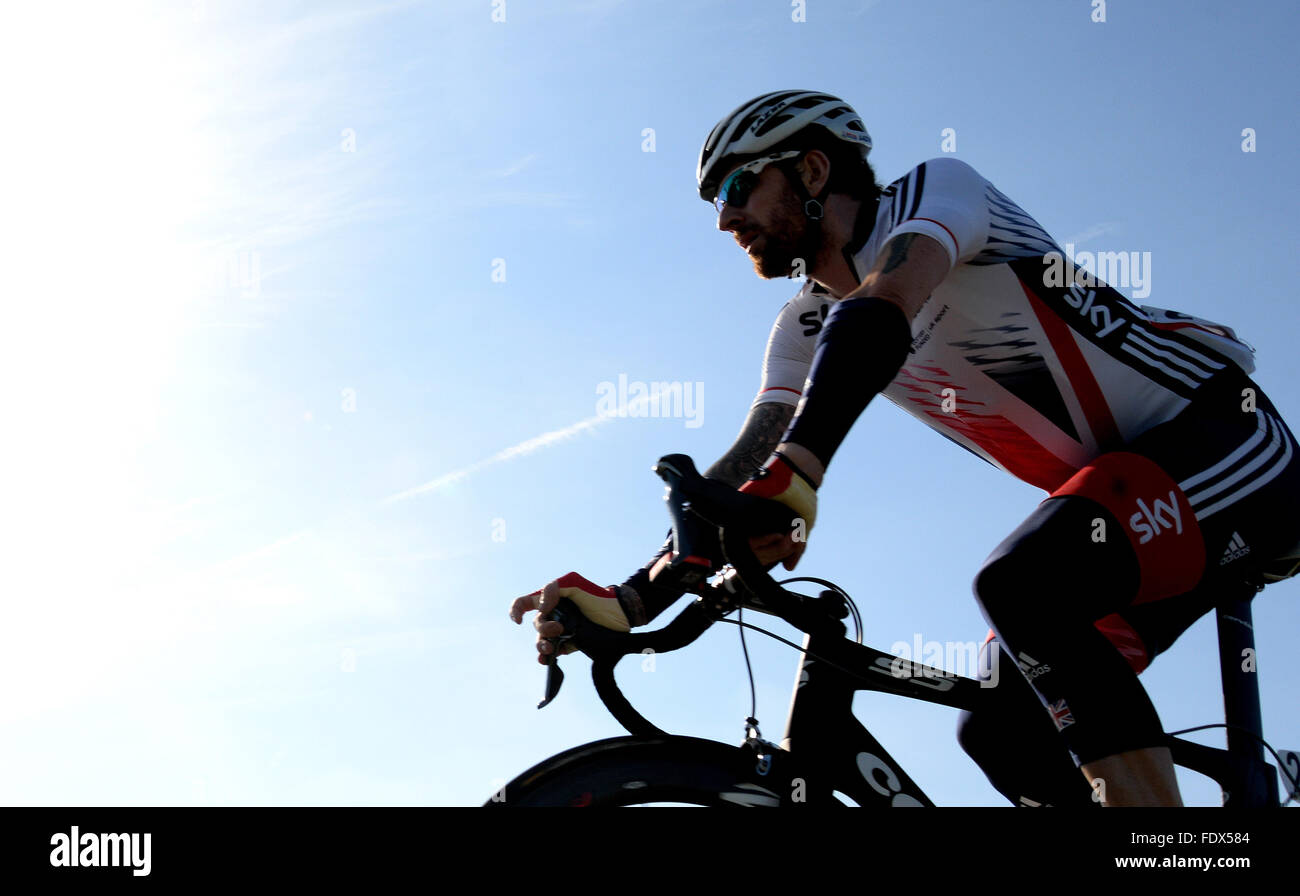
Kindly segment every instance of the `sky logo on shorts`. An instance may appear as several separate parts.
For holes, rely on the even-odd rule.
[[[1181,514],[1178,504],[1175,491],[1171,490],[1168,494],[1168,503],[1158,497],[1149,506],[1142,498],[1137,501],[1138,511],[1130,517],[1130,528],[1139,536],[1139,544],[1145,544],[1168,529],[1174,529],[1178,535],[1182,533]]]

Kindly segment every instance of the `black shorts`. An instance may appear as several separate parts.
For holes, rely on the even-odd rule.
[[[1245,580],[1263,584],[1294,573],[1300,561],[1300,451],[1290,430],[1264,392],[1244,373],[1234,367],[1204,386],[1183,412],[1137,437],[1121,451],[1101,456],[1053,494],[1079,494],[1099,500],[1117,519],[1138,555],[1142,578],[1139,592],[1130,606],[1097,622],[1099,628],[1138,672],[1221,599],[1225,591]],[[1112,465],[1087,483],[1088,474],[1110,461]],[[1142,459],[1159,470],[1141,467]]]
[[[1300,552],[1300,455],[1293,436],[1263,391],[1241,371],[1233,368],[1206,384],[1183,412],[1119,449],[1099,455],[1049,497],[992,553],[976,580],[976,595],[986,616],[1009,643],[996,642],[1010,666],[1026,673],[1000,682],[982,718],[962,717],[962,745],[1009,798],[1037,792],[1031,779],[1060,781],[1050,799],[1087,797],[1072,766],[1101,757],[1156,744],[1163,738],[1158,717],[1135,677],[1198,619],[1227,597],[1251,592],[1246,584],[1260,584],[1294,573]]]

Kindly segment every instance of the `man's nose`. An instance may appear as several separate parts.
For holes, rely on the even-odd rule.
[[[742,217],[739,210],[724,202],[721,211],[719,212],[718,227],[719,231],[731,231],[736,229]]]

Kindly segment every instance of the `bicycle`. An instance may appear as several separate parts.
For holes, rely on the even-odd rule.
[[[787,529],[793,520],[768,503],[701,476],[686,455],[666,455],[652,468],[667,484],[666,500],[673,520],[674,551],[661,561],[662,573],[698,597],[661,630],[619,634],[589,622],[566,600],[552,614],[566,626],[564,637],[592,658],[592,678],[599,698],[630,735],[594,741],[557,754],[518,775],[483,804],[487,806],[620,806],[660,802],[716,806],[844,805],[840,796],[867,807],[931,807],[935,805],[852,713],[853,694],[859,690],[878,691],[974,711],[990,692],[977,681],[862,645],[861,616],[845,591],[832,583],[806,577],[786,581],[810,581],[827,586],[815,598],[789,591],[773,580],[748,547],[748,535]],[[614,667],[622,656],[681,649],[734,610],[744,631],[743,608],[779,617],[804,633],[801,660],[781,745],[764,740],[753,717],[746,720],[745,740],[738,746],[663,732],[632,707],[615,682]],[[1275,768],[1265,760],[1258,682],[1240,659],[1254,649],[1250,601],[1263,584],[1245,582],[1216,608],[1228,748],[1210,747],[1176,737],[1199,728],[1166,734],[1175,764],[1212,777],[1222,788],[1224,807],[1281,806]],[[1288,783],[1287,803],[1300,791],[1300,754],[1270,749]],[[541,709],[557,696],[564,676],[553,653]],[[1267,579],[1273,582],[1297,573],[1300,559],[1293,557]],[[849,640],[843,620],[853,614],[857,640]]]

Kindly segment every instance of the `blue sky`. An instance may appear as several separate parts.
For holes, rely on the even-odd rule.
[[[3,75],[14,85],[4,175],[12,232],[4,362],[9,390],[3,677],[0,801],[7,804],[475,804],[535,760],[588,739],[619,734],[572,658],[564,695],[543,713],[531,631],[507,621],[510,600],[571,569],[602,583],[621,581],[657,548],[667,524],[652,461],[682,451],[706,467],[731,444],[755,392],[767,330],[795,283],[760,280],[694,190],[695,155],[712,124],[741,101],[774,88],[812,87],[845,97],[866,119],[883,183],[936,155],[951,128],[957,152],[1057,236],[1081,250],[1151,253],[1151,303],[1228,323],[1258,349],[1257,380],[1292,423],[1300,418],[1294,282],[1297,11],[1292,3],[1111,3],[1096,23],[1091,2],[809,2],[799,23],[789,2],[507,2],[497,23],[493,3],[199,3],[8,10]],[[880,400],[862,416],[828,473],[816,532],[798,572],[842,583],[863,608],[869,644],[982,640],[986,628],[969,590],[980,561],[1042,498]],[[750,705],[735,629],[720,625],[693,649],[624,674],[633,701],[668,730],[736,742]],[[954,742],[954,711],[863,694],[857,714],[939,804],[994,805],[1001,800]],[[1300,748],[1293,646],[1300,618],[1295,582],[1272,588],[1255,604],[1266,732],[1274,746]],[[1214,625],[1203,619],[1142,677],[1170,730],[1220,720]],[[599,388],[620,379],[690,383],[698,403],[692,418],[597,418]],[[781,732],[795,666],[791,649],[751,637],[764,733]],[[1216,788],[1191,774],[1180,778],[1189,804],[1215,804]],[[1243,129],[1255,129],[1256,151],[1242,152]]]

